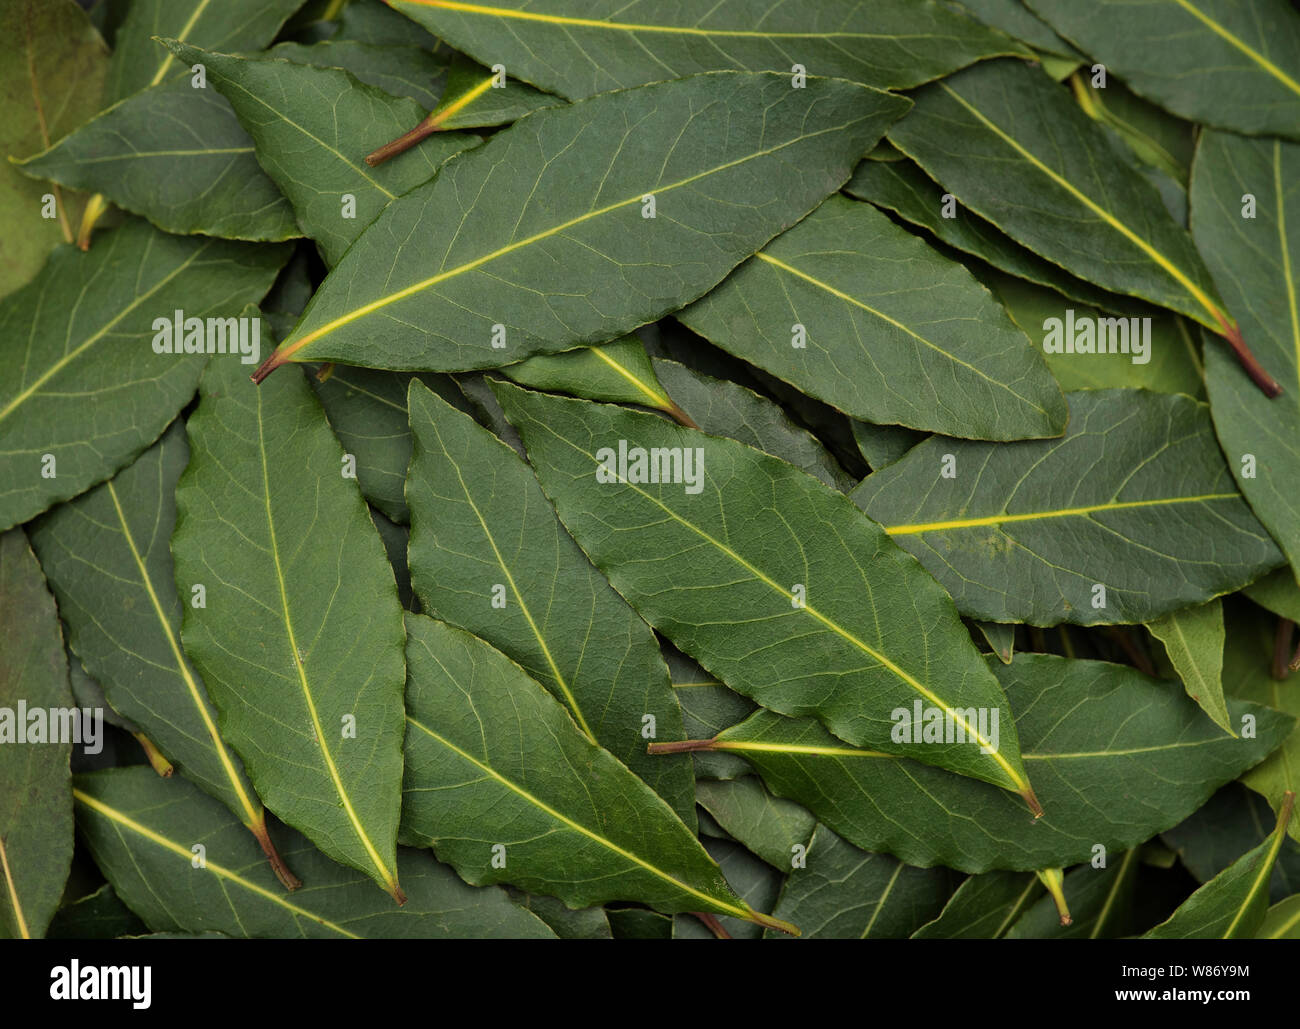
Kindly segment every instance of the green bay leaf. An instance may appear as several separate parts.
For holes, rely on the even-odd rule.
[[[688,824],[693,825],[694,801],[690,761],[683,757],[666,762],[645,753],[648,738],[679,739],[683,729],[680,711],[652,631],[599,573],[567,533],[528,466],[494,435],[414,381],[408,398],[414,451],[406,489],[413,523],[409,554],[413,585],[425,613],[474,633],[520,665],[564,705],[582,731],[647,782]]]
[[[301,235],[290,204],[257,163],[252,142],[223,96],[215,88],[194,89],[187,73],[130,96],[101,113],[45,151],[19,164],[27,174],[77,189],[98,192],[123,209],[141,215],[165,231],[248,240],[284,240]]]
[[[1287,826],[1292,815],[1295,794],[1286,794],[1276,827],[1268,839],[1247,853],[1196,891],[1168,919],[1145,934],[1146,939],[1214,939],[1253,938],[1263,925],[1268,909],[1268,882],[1282,845],[1288,839]]]
[[[868,204],[833,196],[794,228],[781,235],[710,293],[675,317],[718,346],[856,418],[968,438],[1004,440],[1058,435],[1065,427],[1066,409],[1058,388],[1037,351],[984,288],[963,266],[946,258]]]
[[[513,363],[537,353],[608,341],[695,299],[842,184],[854,160],[908,107],[904,99],[839,80],[815,79],[796,91],[785,76],[718,72],[599,96],[580,103],[538,111],[447,164],[436,178],[389,204],[327,277],[292,334],[262,369],[261,376],[287,360],[324,360],[408,370],[467,370]]]
[[[835,76],[884,88],[910,87],[990,56],[1024,53],[1024,47],[952,6],[929,0],[843,0],[830,4],[796,8],[770,0],[685,0],[667,7],[652,0],[488,0],[479,4],[448,0],[393,0],[392,7],[487,66],[502,62],[509,71],[545,90],[575,99],[610,90],[715,70],[780,71],[788,76],[796,65],[809,74]]]
[[[1005,700],[943,590],[842,495],[784,462],[739,443],[683,428],[652,414],[533,393],[496,383],[497,396],[525,442],[534,469],[568,530],[621,594],[656,628],[727,684],[773,710],[821,718],[840,738],[914,757],[1018,792],[1036,806],[1007,711],[999,749],[985,753],[969,709],[1005,709]],[[894,741],[893,709],[915,702],[947,714],[972,732],[970,742],[931,744]],[[636,448],[668,455],[666,482],[641,481],[616,455]],[[690,483],[686,481],[688,456],[696,465]],[[670,457],[679,449],[675,477]]]
[[[1105,0],[1086,6],[1067,0],[1025,0],[1030,9],[1142,95],[1186,119],[1253,135],[1283,135],[1300,140],[1300,20],[1287,0],[1155,0],[1137,4],[1124,0]]]
[[[562,705],[503,654],[466,632],[417,614],[408,617],[408,722],[402,841],[430,846],[471,884],[507,883],[581,907],[616,899],[639,901],[665,913],[706,910],[788,930],[792,928],[755,911],[734,895],[715,863],[669,806],[608,752],[592,743]]]
[[[58,711],[66,712],[72,705],[65,654],[57,611],[38,564],[20,528],[0,534],[0,624],[5,625],[6,639],[0,650],[0,928],[0,937],[26,939],[43,937],[59,902],[69,871],[73,847],[70,761],[73,743],[50,738],[59,725]],[[28,735],[40,731],[41,739]]]
[[[57,243],[75,241],[83,204],[82,199],[62,192],[59,187],[33,180],[4,158],[24,159],[44,150],[98,111],[108,64],[107,47],[75,0],[6,0],[0,6],[0,100],[6,112],[0,123],[0,213],[6,228],[0,236],[0,298],[32,279]],[[42,214],[47,193],[54,197],[56,218],[48,219]]]
[[[916,96],[916,107],[889,133],[890,140],[968,207],[1036,253],[1081,278],[1112,291],[1141,298],[1184,314],[1217,332],[1228,321],[1190,236],[1170,216],[1154,187],[1138,173],[1122,142],[1083,113],[1067,92],[1035,69],[1015,61],[997,61],[974,67],[923,89]]]
[[[177,520],[172,542],[177,589],[186,598],[199,583],[206,588],[205,606],[187,605],[181,632],[186,652],[200,673],[220,714],[220,733],[240,755],[250,778],[269,809],[306,835],[331,858],[360,869],[400,901],[394,853],[400,804],[404,630],[393,570],[354,480],[343,477],[343,452],[300,370],[285,376],[268,391],[253,386],[239,361],[216,354],[203,375],[200,406],[188,422],[191,458],[176,490]]]
[[[909,864],[926,867],[938,864],[976,873],[999,867],[1027,871],[1091,860],[1095,843],[1115,854],[1148,839],[1195,811],[1217,788],[1267,756],[1293,728],[1291,716],[1233,699],[1228,705],[1237,725],[1247,713],[1256,720],[1256,737],[1235,739],[1225,734],[1185,695],[1126,666],[1021,653],[1007,666],[991,665],[1015,709],[1023,756],[1046,814],[1034,821],[1011,795],[992,786],[890,754],[848,747],[812,719],[789,719],[764,710],[696,748],[742,756],[775,794],[797,801],[845,839],[864,850],[889,852]]]
[[[1070,426],[1063,439],[995,445],[934,437],[913,448],[905,457],[868,477],[851,496],[949,590],[962,614],[990,621],[1026,621],[1043,627],[1064,622],[1087,625],[1142,623],[1238,589],[1280,563],[1281,555],[1242,498],[1214,438],[1207,408],[1186,396],[1114,389],[1070,393]]]
[[[174,490],[190,456],[183,425],[178,421],[148,450],[109,481],[46,514],[32,526],[32,542],[57,598],[73,651],[99,684],[112,707],[146,734],[162,754],[205,791],[225,804],[259,841],[288,886],[298,885],[273,851],[262,805],[236,757],[219,735],[216,713],[200,678],[181,648],[182,602],[176,591],[170,543],[176,517]]]
[[[519,384],[543,390],[566,393],[586,399],[644,405],[673,414],[674,404],[657,378],[643,344],[637,337],[630,335],[598,347],[582,348],[558,354],[541,354],[501,369],[501,373]]]
[[[1295,567],[1300,567],[1300,499],[1293,484],[1300,471],[1300,143],[1248,139],[1208,130],[1201,134],[1191,188],[1194,236],[1232,312],[1260,361],[1284,383],[1285,395],[1272,399],[1262,396],[1231,358],[1210,341],[1205,346],[1207,388],[1216,431],[1242,493]]]
[[[8,340],[12,353],[9,370],[0,383],[0,527],[15,525],[111,476],[157,438],[191,397],[202,369],[202,358],[187,353],[154,353],[157,317],[170,323],[179,309],[186,318],[231,317],[266,293],[288,252],[287,247],[250,245],[203,238],[182,238],[161,233],[143,221],[134,220],[99,236],[89,254],[66,245],[55,251],[40,274],[0,309],[0,338]]]
[[[1147,623],[1148,630],[1164,645],[1166,652],[1186,691],[1219,726],[1234,734],[1224,699],[1222,672],[1225,633],[1222,604],[1217,598],[1205,604],[1175,611]]]
[[[277,825],[275,836],[280,850],[309,886],[294,894],[286,894],[276,883],[254,842],[225,808],[182,780],[160,780],[145,768],[117,768],[78,776],[75,782],[78,826],[95,860],[121,898],[156,932],[218,932],[238,938],[430,938],[554,937],[545,924],[515,904],[500,889],[474,889],[427,855],[401,849],[396,864],[407,898],[398,908],[375,890],[366,875],[331,861],[299,834]]]
[[[304,232],[315,240],[327,265],[335,265],[354,241],[391,201],[431,178],[447,158],[478,143],[477,137],[456,133],[440,133],[410,153],[376,170],[363,161],[364,154],[417,122],[424,111],[417,101],[392,95],[358,80],[349,70],[292,63],[287,60],[236,57],[170,41],[168,45],[187,63],[204,63],[211,85],[225,95],[255,146],[258,161],[293,206]]]

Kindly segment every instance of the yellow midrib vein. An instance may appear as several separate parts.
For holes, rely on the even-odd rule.
[[[492,87],[495,76],[489,76],[488,78],[463,94],[458,98],[430,114],[427,119],[427,123],[434,127],[441,126],[451,117],[465,108],[485,93]]]
[[[1016,514],[1005,513],[989,516],[883,527],[890,536],[952,530],[1067,517],[1081,517],[1103,512],[1163,506],[1187,503],[1199,503],[1240,498],[1240,493],[1233,492],[1185,497],[1161,498],[1137,501],[1117,501],[1074,508]]]
[[[866,303],[795,267],[764,252],[759,252],[755,256],[813,285],[838,298],[867,312],[906,334],[981,378],[1000,390],[1004,390],[1041,413],[1046,414],[1043,408],[1014,393],[1009,386],[997,380],[918,333],[905,324]]]
[[[15,878],[9,864],[3,836],[0,836],[0,860],[12,908],[15,918],[19,937],[23,939],[31,939],[30,934],[18,896]]]
[[[140,305],[149,300],[173,279],[184,271],[208,249],[205,243],[144,294],[138,296],[109,321],[73,350],[67,353],[57,361],[28,387],[14,397],[0,412],[0,422],[78,356],[96,343],[119,322]]]
[[[589,348],[591,352],[653,401],[652,406],[662,408],[672,403],[667,397],[653,389],[630,370],[607,354],[604,347]]]
[[[357,939],[362,938],[337,924],[286,900],[283,896],[252,882],[235,872],[204,857],[204,869],[249,891],[273,903],[298,916],[305,918],[348,938]],[[165,837],[120,811],[74,787],[73,795],[76,800],[136,834],[192,863],[194,854],[182,845]]]
[[[1236,48],[1298,95],[1300,95],[1300,83],[1241,39],[1186,0],[1173,0],[1181,7],[1195,17],[1232,46]]]
[[[247,794],[225,746],[179,645],[171,625],[155,591],[149,571],[135,542],[112,479],[105,483],[122,529],[123,537],[135,563],[154,612],[172,653],[179,673],[210,737],[223,769],[246,814],[245,825],[251,829],[261,823],[260,803],[255,807]]]
[[[1275,828],[1272,841],[1264,857],[1245,898],[1239,906],[1233,918],[1221,938],[1226,939],[1230,938],[1253,901],[1259,894],[1269,880],[1282,845],[1287,836],[1287,828],[1291,815],[1293,800],[1284,799],[1282,813]]]
[[[175,38],[179,41],[184,42],[186,37],[192,30],[194,26],[210,2],[210,0],[201,0]],[[151,87],[158,85],[164,77],[166,70],[175,56],[169,53],[162,61],[149,85]]]
[[[457,478],[468,504],[475,516],[501,570],[507,580],[531,631],[538,643],[553,677],[583,732],[591,742],[596,743],[595,737],[566,679],[560,670],[550,650],[547,641],[537,625],[522,595],[486,521],[474,500],[468,485],[465,481],[458,463],[450,458],[450,451],[443,440],[436,424],[430,421],[440,445],[456,473]]]
[[[740,752],[776,753],[822,757],[844,757],[882,759],[896,761],[908,759],[904,755],[847,747],[838,747],[813,744],[788,744],[741,740],[729,740],[719,738],[709,742],[708,750],[722,750]],[[1039,753],[1026,750],[1021,753],[1022,760],[1074,760],[1118,757],[1180,749],[1222,742],[1213,737],[1188,743],[1163,744],[1106,751]]]
[[[269,464],[265,445],[262,391],[257,389],[256,394],[259,449],[261,460],[266,516],[273,563],[281,599],[284,623],[292,661],[297,672],[303,696],[312,721],[315,737],[329,775],[350,822],[368,856],[392,891],[396,893],[398,886],[395,872],[389,869],[370,840],[354,808],[329,749],[299,651],[293,627],[271,504],[271,489],[269,481]]]
[[[723,29],[707,29],[696,26],[678,26],[631,23],[547,14],[448,0],[393,0],[394,5],[433,7],[463,13],[535,22],[567,27],[708,37],[728,37],[770,39],[875,39],[897,40],[933,38],[932,34],[924,33],[899,34],[834,31],[773,32],[761,30]]]
[[[879,897],[871,917],[859,938],[864,939],[868,938],[869,934],[886,903],[904,866],[901,861],[896,863],[894,870],[887,884]]]
[[[1210,328],[1219,331],[1231,322],[1212,300],[1181,270],[1171,260],[1072,184],[1037,158],[1033,154],[945,83],[939,81],[938,86],[1029,163],[1072,196],[1149,257],[1210,313],[1212,320],[1197,319]]]
[[[294,340],[286,340],[276,352],[281,362],[287,360],[301,348],[343,326],[449,279],[474,270],[501,257],[562,233],[573,227],[631,205],[639,205],[647,191],[642,190],[634,196],[585,213],[512,243],[363,305]],[[756,151],[675,182],[648,190],[658,196],[682,188],[709,176],[737,167],[749,161],[768,156],[798,143],[823,135],[839,133],[845,126],[839,125],[798,136],[768,149]]]
[[[568,817],[481,761],[407,714],[408,722],[529,803],[564,825],[665,881],[702,900],[739,918],[752,921],[752,912],[698,890],[672,875]]]
[[[801,607],[791,610],[802,610],[837,635],[866,654],[941,710],[957,724],[962,726],[967,738],[991,750],[990,756],[1003,770],[1018,790],[1024,792],[1029,789],[1028,784],[1000,752],[992,748],[990,742],[960,714],[935,693],[883,654],[805,602]],[[655,497],[619,475],[618,480],[664,512],[669,518],[696,534],[784,598],[791,599],[791,593],[721,541],[682,517]],[[595,456],[556,434],[556,439],[560,439],[599,465]]]

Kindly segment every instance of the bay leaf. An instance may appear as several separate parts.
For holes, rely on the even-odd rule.
[[[1285,135],[1300,140],[1300,25],[1293,7],[1284,0],[1159,0],[1141,4],[1104,0],[1085,9],[1069,0],[1025,0],[1030,8],[1060,33],[1103,64],[1137,92],[1184,118],[1253,135]]]
[[[1258,934],[1259,938],[1278,939],[1300,939],[1300,893],[1270,907]]]
[[[1217,598],[1205,604],[1178,610],[1147,623],[1148,630],[1164,645],[1166,652],[1186,691],[1219,726],[1229,733],[1236,734],[1229,719],[1224,697],[1222,676],[1224,640],[1224,622],[1221,602]]]
[[[797,803],[770,795],[755,776],[745,776],[731,781],[704,781],[696,783],[696,797],[699,804],[716,819],[728,834],[779,872],[788,873],[792,867],[792,860],[807,849],[816,825],[816,819]]]
[[[474,885],[507,882],[531,892],[555,896],[576,908],[615,899],[641,901],[663,912],[710,911],[793,931],[792,927],[752,910],[734,895],[714,862],[668,806],[608,752],[595,745],[554,698],[499,651],[463,631],[420,615],[408,616],[408,724],[402,842],[427,845]]]
[[[923,442],[898,461],[868,477],[850,496],[899,544],[913,553],[953,596],[962,614],[990,621],[1026,621],[1043,627],[1063,622],[1086,625],[1142,623],[1240,588],[1281,562],[1281,554],[1243,501],[1214,437],[1206,407],[1185,396],[1115,389],[1069,393],[1071,422],[1063,439],[998,445],[934,438]]]
[[[851,425],[855,441],[862,456],[872,470],[877,470],[897,460],[928,435],[900,426],[875,424],[853,418]]]
[[[65,245],[54,252],[37,278],[8,300],[0,311],[0,338],[13,341],[14,359],[0,386],[0,527],[15,525],[111,476],[157,438],[192,396],[203,365],[194,355],[153,352],[156,317],[170,322],[178,309],[188,318],[229,317],[265,293],[288,254],[287,248],[165,235],[143,221],[133,220],[99,237],[89,254]]]
[[[540,108],[559,105],[563,101],[550,93],[540,91],[524,82],[511,79],[508,74],[502,84],[495,73],[461,54],[456,54],[451,61],[445,90],[430,115],[441,130],[486,127],[509,123]]]
[[[1260,396],[1248,378],[1220,348],[1207,343],[1205,348],[1207,385],[1216,432],[1241,491],[1294,566],[1300,567],[1300,501],[1291,481],[1300,471],[1300,303],[1300,156],[1300,144],[1269,140],[1252,140],[1208,130],[1201,133],[1191,188],[1194,237],[1226,300],[1257,356],[1286,386],[1286,395],[1273,400]]]
[[[734,689],[779,712],[819,717],[837,736],[864,746],[875,746],[982,779],[1018,793],[1037,811],[1008,712],[998,747],[977,729],[970,708],[1001,712],[1006,702],[943,591],[842,495],[790,465],[731,440],[703,435],[647,413],[527,392],[501,382],[493,387],[527,448],[534,469],[566,527],[615,587],[647,621]],[[897,741],[897,709],[910,713],[914,702],[962,725],[962,744]],[[620,465],[619,451],[640,448],[681,458],[656,484]]]
[[[793,421],[779,405],[752,390],[730,380],[713,378],[679,363],[657,358],[652,362],[655,372],[674,400],[698,428],[710,434],[730,437],[784,460],[843,493],[851,488],[854,481],[826,450],[815,436]]]
[[[486,66],[502,62],[508,71],[545,90],[573,99],[616,89],[716,70],[791,71],[792,62],[810,74],[833,76],[887,88],[913,86],[989,56],[1026,52],[1018,43],[964,14],[957,7],[928,0],[878,0],[796,8],[769,0],[688,0],[665,7],[650,0],[549,0],[539,8],[529,0],[495,0],[489,3],[464,3],[453,0],[392,0],[391,6]]]
[[[187,422],[191,459],[176,489],[177,521],[172,543],[177,588],[183,597],[204,585],[205,606],[186,606],[181,633],[186,652],[204,680],[220,716],[221,735],[235,749],[268,809],[309,837],[327,856],[363,871],[401,903],[393,854],[400,806],[403,658],[402,612],[391,567],[355,482],[343,476],[343,453],[301,372],[284,376],[269,392],[254,388],[240,362],[216,354],[203,374],[200,406]]]
[[[358,80],[349,71],[272,59],[236,57],[170,41],[167,45],[187,63],[203,63],[211,84],[226,97],[255,146],[258,161],[293,206],[303,231],[315,240],[327,265],[333,265],[389,202],[431,178],[446,159],[478,142],[477,137],[446,132],[379,170],[368,167],[362,155],[421,118],[422,106],[409,98],[393,96]]]
[[[0,100],[7,114],[0,122],[0,215],[6,227],[0,238],[0,297],[8,295],[36,275],[58,242],[74,242],[84,200],[22,174],[6,157],[26,158],[45,149],[98,111],[108,64],[108,49],[75,0],[5,0],[0,5]],[[56,219],[42,216],[47,194],[53,197]]]
[[[301,5],[301,0],[226,0],[216,6],[208,0],[132,0],[127,16],[116,32],[106,89],[110,99],[120,100],[149,86],[155,86],[181,70],[181,66],[153,37],[173,38],[201,47],[222,51],[254,51],[269,43],[289,16]]]
[[[1263,843],[1245,854],[1226,869],[1196,891],[1164,922],[1147,932],[1143,938],[1153,939],[1212,938],[1220,939],[1253,938],[1264,923],[1268,908],[1268,880],[1281,847],[1288,838],[1287,827],[1292,814],[1294,794],[1288,794],[1273,832]]]
[[[46,938],[75,940],[102,939],[141,935],[147,931],[147,927],[116,895],[111,885],[104,883],[101,887],[89,894],[59,908],[50,924]]]
[[[1016,625],[1010,624],[987,622],[978,622],[977,626],[997,658],[1004,664],[1009,664],[1013,657]]]
[[[284,240],[301,235],[290,204],[258,164],[251,141],[226,100],[216,89],[195,89],[187,73],[127,97],[96,116],[49,149],[18,164],[27,174],[77,189],[101,193],[120,208],[142,216],[168,232],[249,240]]]
[[[1032,46],[1035,50],[1070,59],[1077,59],[1081,56],[1071,45],[1061,38],[1041,19],[1033,13],[1019,0],[963,0],[962,6],[971,11],[978,20]]]
[[[323,380],[312,375],[310,381],[344,450],[356,459],[356,479],[365,498],[394,522],[405,525],[410,519],[404,490],[412,447],[406,394],[413,375],[361,368],[338,366]],[[451,404],[467,411],[470,406],[451,378],[431,373],[421,373],[418,377],[421,382]]]
[[[528,466],[491,433],[414,381],[409,392],[410,425],[415,445],[406,489],[413,522],[409,554],[412,582],[424,612],[473,633],[517,662],[565,706],[582,732],[647,782],[688,825],[693,825],[694,799],[690,761],[683,757],[666,763],[645,753],[648,738],[681,738],[681,715],[653,632],[598,572],[567,533]]]
[[[922,869],[906,866],[888,855],[866,853],[847,843],[824,825],[817,824],[807,849],[806,865],[790,870],[773,914],[800,924],[804,939],[904,939],[939,915],[953,888],[954,874],[945,868]]]
[[[1078,302],[1111,310],[1123,309],[1129,301],[1079,278],[1023,246],[992,223],[961,204],[911,160],[899,152],[899,159],[891,162],[861,161],[844,189],[850,195],[893,213],[906,222],[922,229],[947,246],[976,258],[1007,274],[1053,290]]]
[[[996,61],[974,67],[917,92],[914,110],[889,133],[890,140],[968,207],[1036,253],[1081,278],[1114,292],[1138,297],[1183,314],[1216,331],[1229,332],[1230,323],[1189,234],[1171,218],[1156,190],[1136,171],[1122,143],[1086,115],[1067,94],[1038,71],[1017,61]]]
[[[938,917],[919,928],[911,936],[915,939],[1001,939],[1044,890],[1037,876],[1029,872],[994,871],[967,878],[951,896]]]
[[[673,414],[675,405],[658,379],[643,344],[632,334],[601,346],[583,348],[556,354],[540,354],[501,369],[501,373],[519,384],[543,390],[561,392],[586,399],[643,405]]]
[[[961,437],[998,440],[1059,435],[1067,420],[1064,402],[1041,357],[988,292],[964,267],[947,259],[868,204],[833,196],[794,228],[781,235],[706,296],[675,315],[683,323],[718,346],[857,418]]]
[[[378,45],[346,40],[327,40],[309,45],[291,42],[279,43],[266,52],[266,57],[284,59],[298,64],[345,69],[362,82],[375,87],[392,96],[410,98],[427,109],[435,106],[447,83],[448,57],[444,54],[436,54],[417,45]]]
[[[851,164],[908,105],[901,98],[837,80],[817,79],[794,91],[785,76],[718,73],[601,95],[585,102],[539,111],[447,164],[436,178],[387,206],[325,280],[295,330],[260,371],[260,377],[287,360],[325,360],[409,370],[466,370],[512,363],[534,354],[605,342],[697,298],[776,234],[804,215],[846,179]],[[731,202],[738,189],[748,197],[743,212]]]
[[[46,514],[31,529],[32,542],[59,604],[73,650],[100,684],[110,705],[146,733],[162,754],[200,787],[226,805],[255,836],[284,883],[291,888],[299,885],[272,847],[262,806],[240,763],[218,733],[217,714],[198,675],[181,648],[182,599],[178,596],[169,546],[176,519],[175,487],[190,457],[183,426],[178,419],[157,443],[112,479]],[[197,602],[187,589],[187,603]]]
[[[1079,71],[1072,78],[1070,84],[1077,101],[1089,116],[1115,130],[1140,160],[1162,171],[1186,191],[1197,135],[1196,126],[1175,117],[1138,97],[1117,80],[1108,79],[1104,87],[1091,85],[1092,76]]]
[[[26,939],[43,937],[59,902],[69,870],[73,849],[70,760],[73,742],[53,735],[73,729],[67,716],[72,703],[58,614],[40,568],[20,528],[0,534],[0,624],[5,625],[6,639],[0,652],[0,886],[0,937]],[[80,718],[82,713],[74,709],[71,717]]]
[[[96,862],[118,894],[153,932],[218,932],[241,938],[486,938],[499,937],[554,938],[545,924],[510,901],[500,889],[473,889],[425,853],[399,850],[396,864],[408,901],[398,908],[375,891],[366,875],[331,861],[298,833],[276,825],[276,841],[287,861],[301,872],[308,888],[289,896],[277,885],[255,844],[227,809],[181,779],[160,780],[145,768],[114,768],[76,777],[77,824]]]
[[[744,847],[733,841],[719,838],[705,838],[700,841],[708,854],[718,863],[726,880],[745,904],[757,910],[769,910],[774,906],[780,893],[783,876]],[[706,919],[697,914],[676,914],[673,919],[672,939],[705,939],[709,938],[760,939],[768,932],[778,937],[787,938],[789,934],[729,916]]]
[[[1232,738],[1219,730],[1187,696],[1126,666],[1022,652],[1006,667],[989,658],[1017,716],[1024,758],[1046,813],[1035,822],[1006,791],[894,755],[848,747],[813,719],[789,719],[763,709],[711,741],[699,741],[692,748],[736,754],[748,760],[774,794],[799,802],[846,840],[865,850],[889,852],[912,866],[942,865],[974,873],[1000,867],[1026,871],[1090,861],[1097,843],[1113,854],[1134,846],[1192,813],[1219,787],[1264,758],[1293,729],[1291,716],[1246,702],[1228,701],[1236,725],[1247,714],[1255,719],[1255,737]]]
[[[1065,392],[1085,389],[1141,388],[1205,399],[1204,370],[1198,335],[1180,316],[1135,302],[1126,302],[1120,314],[1128,322],[1102,322],[1111,316],[1105,309],[1069,300],[1056,291],[989,269],[979,276],[1003,304],[1011,318],[1042,351],[1048,367]],[[1076,335],[1082,336],[1090,320],[1095,334],[1103,324],[1119,326],[1118,346],[1127,340],[1131,352],[1101,352],[1094,347],[1094,352],[1077,352],[1072,345]],[[1054,329],[1059,335],[1060,351],[1051,340]],[[1212,342],[1207,349],[1217,349]]]
[[[1105,867],[1097,868],[1088,862],[1065,874],[1063,888],[1072,920],[1068,927],[1061,924],[1058,909],[1052,897],[1042,897],[1031,905],[1002,937],[1007,939],[1112,938],[1126,934],[1131,920],[1133,895],[1137,885],[1139,866],[1137,848],[1108,857]]]

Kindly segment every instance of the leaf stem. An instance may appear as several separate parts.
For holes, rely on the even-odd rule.
[[[412,129],[368,154],[364,160],[369,166],[374,167],[406,151],[437,131],[438,125],[433,119],[434,115],[429,115]]]
[[[1216,309],[1212,312],[1219,323],[1221,332],[1245,372],[1261,391],[1270,398],[1274,398],[1282,394],[1283,388],[1263,367],[1245,342],[1238,326],[1230,323],[1222,313]]]
[[[170,761],[161,753],[153,742],[141,732],[132,732],[133,736],[141,746],[151,766],[158,775],[165,778],[171,777],[174,772],[174,768]]]
[[[302,883],[290,870],[271,839],[267,828],[264,809],[259,809],[256,821],[249,827],[269,860],[272,868],[282,885],[291,892],[301,887]]]
[[[732,937],[720,922],[717,917],[710,913],[706,912],[692,912],[692,914],[702,922],[714,935],[717,939],[732,939]]]

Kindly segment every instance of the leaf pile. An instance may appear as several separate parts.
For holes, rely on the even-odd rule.
[[[1300,938],[1300,686],[1300,163],[1300,11],[1285,0],[973,1],[331,0],[0,0],[0,211],[0,895],[0,934],[12,937],[1058,938]]]

